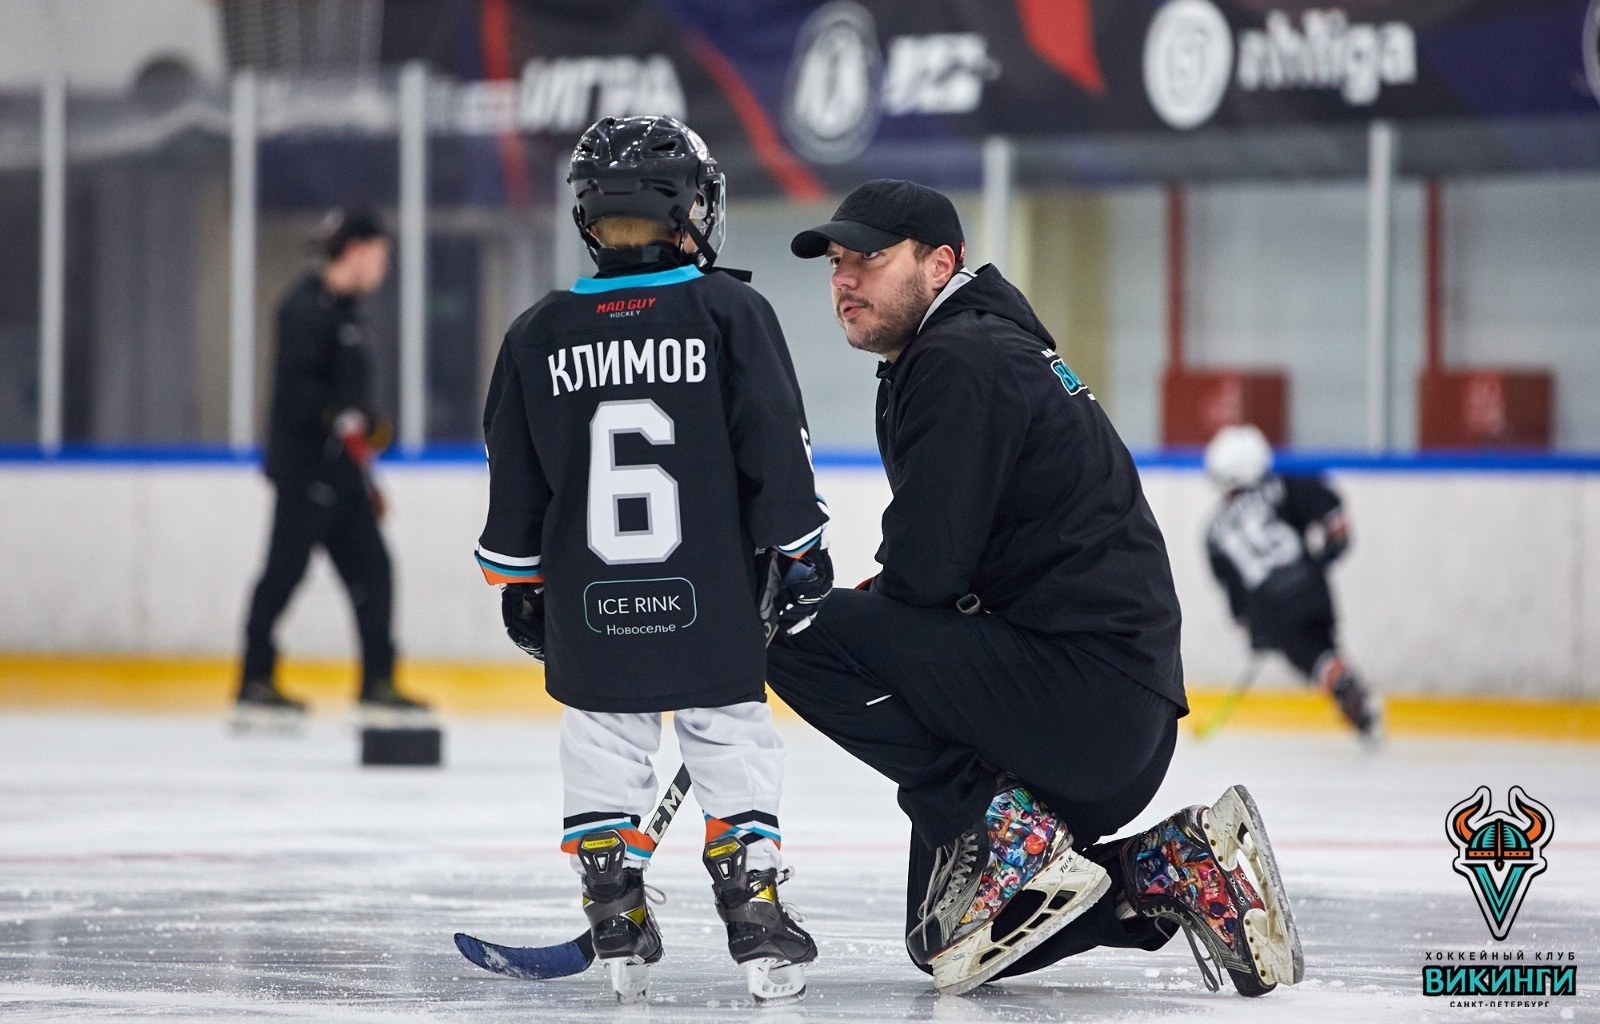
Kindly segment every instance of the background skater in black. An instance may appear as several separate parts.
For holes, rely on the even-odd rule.
[[[778,638],[769,652],[770,684],[802,717],[899,785],[899,803],[912,821],[907,910],[907,949],[943,992],[963,993],[989,980],[1030,971],[1098,945],[1157,948],[1182,927],[1252,996],[1301,978],[1300,947],[1260,816],[1244,787],[1231,787],[1212,807],[1188,807],[1141,834],[1090,846],[1130,822],[1152,798],[1166,773],[1186,704],[1178,653],[1179,611],[1163,541],[1128,453],[1093,396],[1068,367],[1024,297],[991,266],[966,271],[962,228],[947,197],[912,182],[878,180],[853,190],[828,223],[795,236],[791,248],[800,258],[828,257],[834,309],[852,347],[880,355],[877,436],[893,497],[883,517],[880,572],[859,590],[835,593],[805,632]]]
[[[394,647],[391,636],[392,577],[390,560],[377,521],[384,514],[384,497],[370,476],[376,435],[386,434],[371,406],[367,330],[361,318],[360,300],[380,288],[388,269],[388,241],[377,215],[362,211],[334,211],[323,224],[320,239],[324,263],[293,286],[279,305],[274,379],[265,469],[277,492],[266,566],[250,602],[238,704],[243,719],[258,715],[293,716],[304,712],[304,704],[281,695],[274,681],[277,653],[273,638],[276,623],[303,576],[313,547],[323,546],[345,585],[357,619],[362,655],[360,699],[365,708],[412,710],[422,706],[397,693],[393,684]]]
[[[1272,451],[1264,435],[1253,424],[1224,427],[1210,442],[1205,453],[1206,470],[1223,494],[1223,502],[1207,528],[1206,545],[1212,572],[1225,589],[1233,619],[1248,630],[1254,651],[1280,651],[1306,678],[1333,697],[1345,719],[1365,738],[1377,738],[1382,726],[1382,703],[1351,669],[1336,644],[1336,616],[1325,572],[1349,547],[1349,525],[1338,494],[1316,476],[1272,474]]]
[[[606,961],[619,1000],[639,1000],[663,947],[641,883],[653,845],[638,827],[657,799],[654,766],[663,712],[673,710],[676,733],[706,824],[704,858],[734,960],[744,966],[748,988],[761,1001],[799,997],[816,946],[783,909],[776,890],[783,877],[778,812],[784,754],[763,695],[767,629],[802,628],[832,585],[800,400],[787,348],[770,305],[741,279],[711,269],[724,226],[723,178],[700,137],[671,117],[602,118],[581,137],[569,164],[577,225],[597,265],[596,276],[549,295],[511,324],[493,375],[484,418],[490,466],[490,508],[476,557],[489,582],[503,584],[502,615],[513,640],[546,664],[546,689],[565,706],[561,734],[565,850],[574,855],[597,956]]]

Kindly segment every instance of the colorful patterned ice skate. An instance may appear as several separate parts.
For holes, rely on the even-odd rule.
[[[1079,916],[1108,890],[1111,882],[1104,869],[1074,852],[1069,829],[1025,788],[1015,786],[995,796],[983,821],[937,852],[920,922],[906,938],[912,958],[932,967],[936,988],[944,994],[964,994],[989,980]]]
[[[1244,786],[1233,786],[1211,807],[1197,806],[1186,808],[1124,845],[1121,857],[1131,905],[1142,915],[1170,919],[1183,927],[1209,989],[1218,990],[1220,970],[1226,970],[1236,989],[1245,996],[1261,996],[1279,984],[1294,984],[1303,979],[1304,967],[1300,943],[1287,896],[1257,808]]]

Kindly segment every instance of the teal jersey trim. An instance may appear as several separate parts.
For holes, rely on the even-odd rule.
[[[627,289],[667,286],[689,282],[704,276],[698,267],[690,265],[672,269],[642,274],[625,275],[609,278],[579,278],[570,290],[577,294],[594,294]]]

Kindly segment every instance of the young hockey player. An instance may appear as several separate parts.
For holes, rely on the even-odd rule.
[[[1345,719],[1365,738],[1376,738],[1381,728],[1381,703],[1348,666],[1335,641],[1336,619],[1325,570],[1348,548],[1349,532],[1339,495],[1315,477],[1272,474],[1272,451],[1262,432],[1251,424],[1223,427],[1204,452],[1206,472],[1223,492],[1223,502],[1207,529],[1206,544],[1212,572],[1225,589],[1233,619],[1249,630],[1251,646],[1257,651],[1279,651],[1308,679],[1332,695]]]
[[[638,1000],[663,949],[641,877],[653,850],[638,826],[654,804],[662,711],[673,711],[677,736],[706,820],[704,857],[731,952],[758,1001],[799,997],[816,947],[778,900],[783,870],[777,814],[784,752],[764,701],[765,641],[773,632],[801,630],[831,588],[831,566],[820,540],[826,516],[816,496],[799,390],[781,330],[768,303],[734,273],[712,268],[725,229],[724,178],[699,136],[672,117],[602,118],[584,133],[570,160],[574,218],[598,270],[568,290],[549,294],[510,326],[493,375],[485,415],[491,502],[476,557],[487,579],[503,586],[503,621],[518,646],[546,664],[546,689],[565,706],[561,735],[566,851],[574,855],[596,954],[607,963],[619,1001]]]

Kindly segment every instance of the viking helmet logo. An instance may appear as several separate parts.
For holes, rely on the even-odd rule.
[[[1512,786],[1508,796],[1510,811],[1490,812],[1492,796],[1489,787],[1480,787],[1473,796],[1453,807],[1447,819],[1447,833],[1458,851],[1452,868],[1468,879],[1486,923],[1495,940],[1506,940],[1533,877],[1544,871],[1548,865],[1541,852],[1553,834],[1553,816],[1547,807],[1527,795],[1520,786]]]

